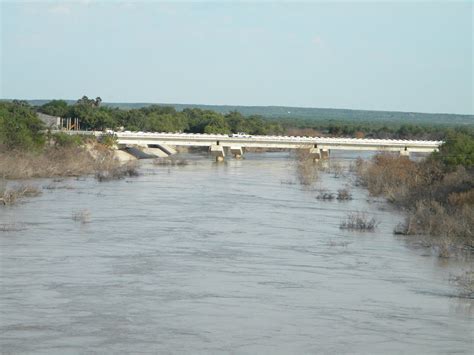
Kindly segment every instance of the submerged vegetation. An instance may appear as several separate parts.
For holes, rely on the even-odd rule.
[[[83,210],[73,211],[71,217],[73,221],[79,222],[82,224],[90,223],[91,218],[91,214],[89,210],[85,209],[81,209]]]
[[[10,188],[7,187],[7,182],[4,180],[0,180],[0,205],[11,205],[15,204],[19,200],[25,197],[32,197],[41,194],[40,190],[38,190],[35,186],[23,184]]]
[[[314,184],[318,180],[319,174],[319,164],[316,163],[313,157],[308,149],[299,149],[295,151],[296,163],[296,170],[297,178],[300,184],[308,187]]]
[[[378,223],[374,217],[369,217],[366,213],[362,212],[354,212],[348,214],[346,218],[342,221],[340,225],[340,229],[344,229],[362,231],[373,231],[376,227]]]

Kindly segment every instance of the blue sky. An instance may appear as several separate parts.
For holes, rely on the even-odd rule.
[[[104,101],[298,106],[473,114],[473,2],[356,2],[233,2],[79,1],[45,2],[1,1],[1,80],[0,94],[1,98],[59,98],[76,99],[84,95],[102,97]]]

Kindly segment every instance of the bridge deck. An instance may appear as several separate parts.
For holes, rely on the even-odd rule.
[[[153,145],[184,146],[206,146],[219,145],[225,147],[256,148],[275,148],[288,149],[311,148],[342,150],[385,151],[430,152],[437,151],[443,141],[407,140],[381,139],[323,137],[278,136],[251,135],[245,136],[237,136],[217,134],[170,133],[134,132],[126,132],[113,132],[117,138],[118,144],[123,145],[140,145],[144,146]],[[97,131],[69,131],[68,134],[91,134],[99,136],[105,133]]]
[[[234,136],[215,134],[162,133],[134,132],[117,132],[116,134],[119,144],[162,144],[182,146],[210,146],[216,144],[226,147],[239,146],[237,147],[268,148],[276,148],[293,149],[314,147],[324,149],[349,150],[376,150],[395,151],[406,150],[412,152],[431,152],[436,150],[443,142],[439,141],[403,140],[381,139],[334,138],[330,137],[306,137],[284,136]]]

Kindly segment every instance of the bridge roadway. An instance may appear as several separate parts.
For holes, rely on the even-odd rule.
[[[310,148],[320,148],[342,150],[396,151],[423,152],[431,152],[436,151],[443,142],[439,141],[405,140],[379,139],[340,138],[324,137],[271,136],[257,135],[248,135],[244,136],[234,135],[208,134],[170,133],[126,132],[115,132],[119,144],[154,145],[158,145],[162,144],[180,146],[206,146],[219,145],[226,147],[239,146],[243,148],[280,148],[287,149]]]
[[[277,136],[253,135],[233,135],[211,134],[133,132],[126,131],[122,132],[113,132],[117,138],[118,147],[136,146],[152,148],[156,147],[165,151],[170,146],[197,146],[210,147],[210,151],[216,158],[224,156],[224,148],[229,148],[234,156],[241,156],[244,148],[252,148],[309,149],[318,158],[327,156],[330,150],[375,151],[384,151],[399,152],[403,155],[408,155],[413,152],[428,153],[436,151],[443,142],[439,141],[408,140],[374,139],[343,138],[323,137]],[[103,132],[92,132],[96,135],[101,135]]]

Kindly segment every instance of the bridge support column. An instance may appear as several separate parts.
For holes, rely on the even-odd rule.
[[[231,146],[230,148],[231,154],[233,154],[235,159],[241,159],[243,155],[243,151],[241,147],[237,146]]]
[[[400,152],[400,156],[409,157],[410,155],[410,154],[409,150],[405,148],[406,149],[401,150]]]
[[[315,162],[319,161],[321,158],[321,150],[318,148],[310,148],[309,153],[310,156],[313,160]]]
[[[216,161],[219,162],[224,161],[225,154],[223,146],[215,144],[216,145],[211,145],[210,150],[211,155],[215,157]]]
[[[330,151],[328,148],[321,148],[320,151],[321,159],[325,159],[323,160],[329,159]]]

